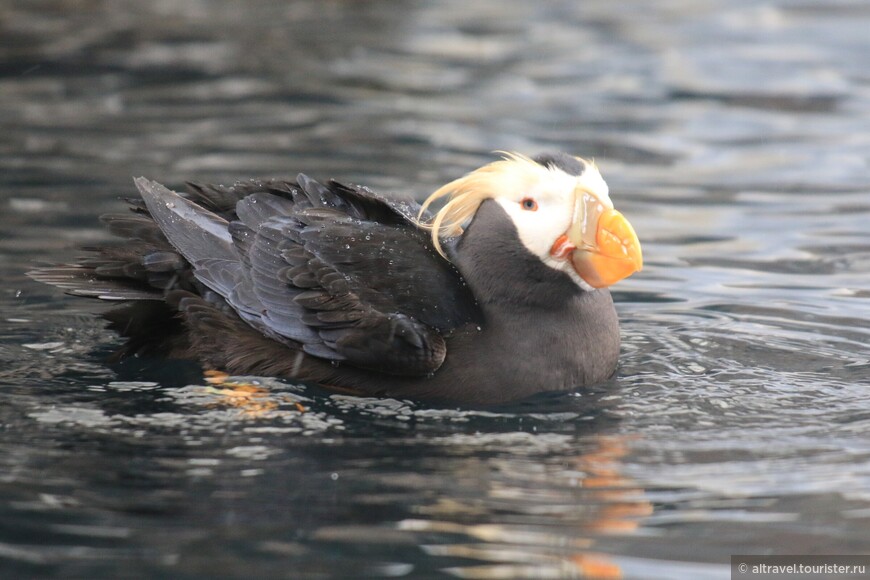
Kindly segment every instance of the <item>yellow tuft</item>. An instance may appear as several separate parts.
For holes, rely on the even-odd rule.
[[[446,257],[440,242],[441,237],[453,237],[462,233],[464,224],[473,217],[482,202],[493,197],[527,190],[551,170],[539,164],[530,158],[520,154],[508,152],[497,152],[502,154],[502,159],[486,165],[441,187],[425,200],[418,215],[418,224],[431,230],[433,245],[442,256]],[[428,207],[434,202],[445,197],[449,200],[435,215],[431,222],[423,224],[419,221]]]

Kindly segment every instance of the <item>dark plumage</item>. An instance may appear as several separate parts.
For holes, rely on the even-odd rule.
[[[439,239],[446,256],[441,256],[429,229],[418,221],[418,203],[385,198],[365,188],[332,182],[323,184],[300,174],[295,181],[254,181],[229,187],[191,184],[183,195],[143,178],[134,180],[143,200],[130,200],[131,213],[103,216],[109,231],[125,239],[125,245],[91,248],[92,254],[76,264],[35,270],[30,276],[73,294],[125,302],[105,315],[112,328],[128,339],[116,357],[140,354],[197,359],[204,365],[237,374],[273,375],[309,381],[366,395],[384,395],[485,404],[514,400],[542,391],[571,389],[607,379],[615,369],[619,348],[618,324],[608,289],[593,289],[529,251],[496,193],[482,196],[471,221],[460,236]],[[581,160],[561,154],[537,159],[540,165],[578,177],[587,165]]]

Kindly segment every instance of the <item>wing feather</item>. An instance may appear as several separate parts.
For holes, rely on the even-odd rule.
[[[230,187],[189,184],[187,193],[179,194],[143,177],[134,180],[144,202],[132,202],[133,215],[108,215],[104,219],[111,232],[134,241],[124,250],[98,249],[99,255],[80,265],[44,269],[33,276],[77,294],[117,300],[164,300],[171,306],[170,296],[198,296],[202,302],[190,302],[184,312],[193,332],[200,309],[211,319],[229,311],[273,340],[319,358],[397,375],[423,375],[438,369],[446,355],[445,337],[462,325],[479,320],[479,309],[457,270],[436,252],[429,236],[415,221],[419,206],[412,201],[388,199],[365,188],[330,182],[323,184],[300,173],[296,182],[252,181]]]

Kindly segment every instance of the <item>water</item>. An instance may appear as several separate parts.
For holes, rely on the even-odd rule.
[[[866,62],[870,9],[864,2],[780,1],[580,2],[247,2],[10,2],[0,17],[0,271],[5,282],[0,290],[0,566],[5,576],[78,577],[526,577],[727,578],[730,553],[870,553],[870,229],[870,75]],[[95,216],[122,208],[116,197],[134,194],[130,177],[142,174],[176,187],[185,179],[230,182],[253,175],[334,177],[419,196],[489,159],[493,150],[563,150],[595,158],[644,245],[646,269],[615,288],[624,342],[619,376],[597,388],[485,411],[441,408],[390,400],[356,400],[263,377],[211,385],[195,366],[155,361],[102,364],[116,340],[94,319],[100,304],[64,297],[23,277],[31,265],[73,259],[75,246],[107,239]]]

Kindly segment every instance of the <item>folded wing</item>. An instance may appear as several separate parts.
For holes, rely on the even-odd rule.
[[[387,200],[368,190],[332,182],[323,185],[301,174],[296,182],[253,182],[231,188],[191,185],[190,193],[182,195],[141,177],[135,181],[150,214],[172,246],[190,265],[194,279],[219,296],[245,321],[273,339],[320,358],[396,375],[423,375],[437,370],[446,356],[445,338],[453,329],[476,320],[479,312],[459,273],[433,249],[429,235],[415,224],[416,203]]]

